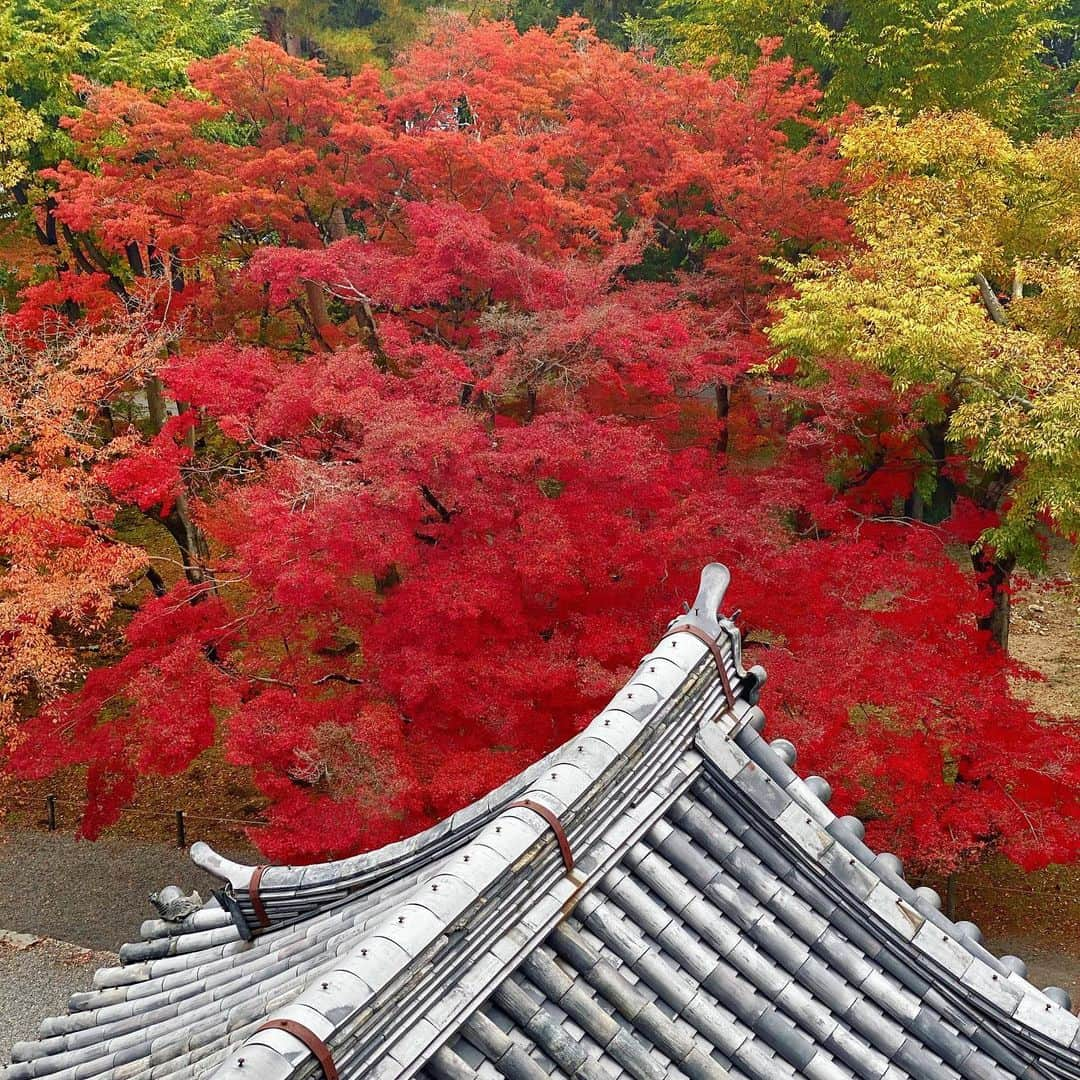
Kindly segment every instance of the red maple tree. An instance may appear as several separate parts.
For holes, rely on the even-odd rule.
[[[270,824],[256,839],[272,859],[313,859],[356,851],[417,830],[511,775],[579,728],[604,702],[692,589],[703,561],[729,562],[750,646],[768,651],[767,712],[804,750],[801,767],[830,777],[840,810],[859,808],[877,841],[946,868],[998,845],[1027,866],[1076,852],[1078,754],[1008,691],[1012,665],[977,633],[978,589],[952,563],[937,531],[887,520],[910,490],[903,403],[865,373],[847,373],[824,391],[746,375],[768,352],[762,328],[782,284],[768,258],[842,244],[847,234],[834,136],[816,119],[817,86],[769,54],[744,84],[618,52],[569,19],[553,34],[447,23],[380,82],[372,72],[344,82],[261,41],[192,67],[196,95],[148,96],[123,87],[94,88],[71,132],[82,157],[53,171],[57,218],[88,265],[27,292],[16,318],[30,330],[44,317],[90,323],[117,305],[139,305],[176,327],[177,344],[162,352],[147,399],[129,394],[139,436],[92,473],[99,497],[174,521],[187,575],[130,620],[124,654],[29,721],[13,765],[38,775],[75,762],[89,765],[87,834],[108,824],[146,775],[179,773],[217,739],[268,796]]]

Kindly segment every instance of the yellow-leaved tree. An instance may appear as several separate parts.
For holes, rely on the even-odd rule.
[[[928,500],[959,491],[996,519],[972,547],[973,562],[994,598],[984,626],[1007,646],[1009,577],[1016,564],[1034,568],[1041,562],[1041,533],[1052,530],[1074,538],[1080,527],[1080,136],[1046,137],[1021,145],[975,114],[925,112],[905,124],[888,114],[870,114],[842,140],[854,183],[853,218],[857,241],[841,261],[806,261],[790,270],[795,294],[778,305],[778,321],[769,331],[782,356],[797,358],[807,378],[829,357],[854,362],[885,373],[899,390],[916,391],[922,430],[916,515]],[[950,452],[965,460],[959,477],[943,468]]]

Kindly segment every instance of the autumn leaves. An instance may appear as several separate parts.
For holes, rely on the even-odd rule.
[[[732,564],[748,642],[770,667],[770,711],[830,776],[845,808],[857,804],[885,845],[948,867],[998,844],[1029,864],[1061,856],[1075,809],[1077,752],[1009,694],[1006,659],[977,628],[987,599],[950,557],[927,506],[964,516],[1005,414],[968,432],[969,379],[1018,379],[1043,401],[1066,386],[1046,365],[1067,354],[1064,307],[1051,282],[1067,287],[1070,160],[967,125],[986,146],[965,150],[953,120],[824,122],[817,79],[777,53],[737,80],[615,49],[575,19],[552,33],[444,21],[391,70],[336,78],[260,39],[191,66],[191,89],[161,94],[119,86],[93,88],[69,131],[72,153],[47,174],[57,239],[8,320],[4,412],[57,399],[51,419],[5,444],[10,483],[45,493],[38,509],[9,516],[5,577],[24,607],[5,638],[9,697],[24,723],[13,764],[33,771],[88,765],[88,833],[105,826],[145,776],[180,772],[211,744],[252,771],[272,825],[257,838],[271,858],[310,859],[355,851],[411,832],[481,794],[568,736],[597,711],[714,557]],[[60,527],[86,554],[88,623],[58,607]],[[996,287],[1015,262],[1025,279],[1003,331],[972,294],[975,268]],[[985,211],[988,197],[1030,190],[1038,175],[1040,220]],[[1004,467],[1017,473],[1011,492],[1049,490],[1026,443]],[[1028,377],[982,346],[1037,336]],[[1026,535],[1066,518],[1033,494]],[[46,649],[67,665],[61,679],[37,680],[33,660]],[[102,660],[83,683],[88,647]]]

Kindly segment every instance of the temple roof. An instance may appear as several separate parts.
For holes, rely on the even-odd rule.
[[[119,967],[99,970],[92,991],[72,996],[68,1015],[42,1022],[39,1041],[15,1045],[7,1078],[149,1077],[272,1080],[345,1077],[672,1078],[1068,1078],[1080,1080],[1080,1029],[1063,990],[1033,987],[1020,960],[987,952],[974,925],[947,920],[933,891],[908,885],[897,857],[868,849],[859,820],[832,815],[827,781],[795,773],[796,749],[786,740],[765,741],[759,699],[765,671],[743,668],[738,630],[718,613],[729,578],[726,569],[714,563],[704,571],[700,593],[608,705],[581,734],[483,799],[418,836],[354,858],[304,867],[244,867],[195,844],[192,859],[224,882],[212,901],[182,919],[144,922],[141,942],[122,947]]]

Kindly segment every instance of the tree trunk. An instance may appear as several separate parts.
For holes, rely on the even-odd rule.
[[[995,324],[1003,326],[1008,325],[1008,318],[1000,301],[985,275],[977,272],[975,279],[978,286],[981,298],[989,316]]]
[[[209,550],[204,535],[192,518],[186,494],[181,491],[176,497],[173,508],[168,515],[160,515],[161,522],[173,538],[181,554],[184,574],[191,585],[213,584],[213,577],[207,568]]]
[[[150,272],[154,277],[161,278],[165,277],[165,265],[164,258],[154,245],[148,243],[147,248],[147,255]]]
[[[847,24],[851,16],[850,8],[845,3],[830,3],[825,6],[821,16],[821,21],[828,30],[834,33],[840,32]]]
[[[169,514],[158,515],[161,522],[173,538],[180,552],[185,576],[193,586],[213,582],[213,575],[208,571],[209,547],[205,536],[191,515],[186,492],[180,491]],[[146,397],[152,433],[156,434],[161,431],[167,419],[167,413],[161,380],[154,374],[146,380]]]
[[[1010,615],[1010,600],[1009,585],[1011,574],[1015,566],[1015,559],[1011,557],[996,559],[988,555],[985,550],[981,549],[972,553],[972,562],[975,572],[979,577],[980,587],[988,593],[992,604],[990,612],[978,619],[978,628],[988,631],[996,644],[1004,651],[1008,650]]]
[[[263,20],[264,36],[273,43],[284,49],[285,45],[286,23],[286,12],[281,7],[267,7],[263,13]]]
[[[330,320],[326,302],[326,295],[321,286],[314,282],[308,281],[304,283],[305,296],[313,327],[319,334],[330,325]]]
[[[331,240],[335,242],[347,238],[348,234],[347,224],[345,218],[343,210],[340,206],[336,206],[331,212],[328,222],[328,230]]]
[[[56,205],[55,199],[50,194],[44,203],[45,221],[44,228],[33,214],[35,235],[39,243],[45,246],[57,246],[57,234],[55,213]],[[14,185],[12,193],[18,206],[29,207],[29,197],[23,180]]]
[[[909,517],[935,524],[947,518],[951,513],[957,494],[955,484],[942,473],[948,453],[947,440],[948,420],[939,423],[926,425],[919,431],[919,440],[926,452],[934,477],[934,490],[928,502],[913,495],[908,504]]]
[[[148,567],[145,572],[146,577],[151,586],[154,595],[159,598],[165,595],[167,591],[164,581],[159,573],[152,567]]]
[[[717,455],[726,455],[729,447],[729,423],[731,399],[731,387],[727,384],[717,381],[715,388],[716,416],[720,426],[714,446]]]
[[[173,292],[179,293],[184,291],[186,282],[183,270],[183,266],[179,250],[175,247],[170,250],[170,284]]]
[[[378,371],[386,372],[390,370],[390,363],[382,346],[373,309],[365,298],[349,304],[349,306],[359,332],[359,340],[371,351]],[[349,234],[343,209],[339,205],[332,210],[328,220],[328,233],[332,243],[348,238]]]
[[[147,378],[145,390],[152,435],[157,435],[162,430],[167,419],[167,413],[164,400],[163,388],[160,378],[156,375],[152,375]]]
[[[129,241],[125,246],[126,253],[129,265],[134,275],[138,277],[145,277],[146,271],[138,243],[134,241]]]

